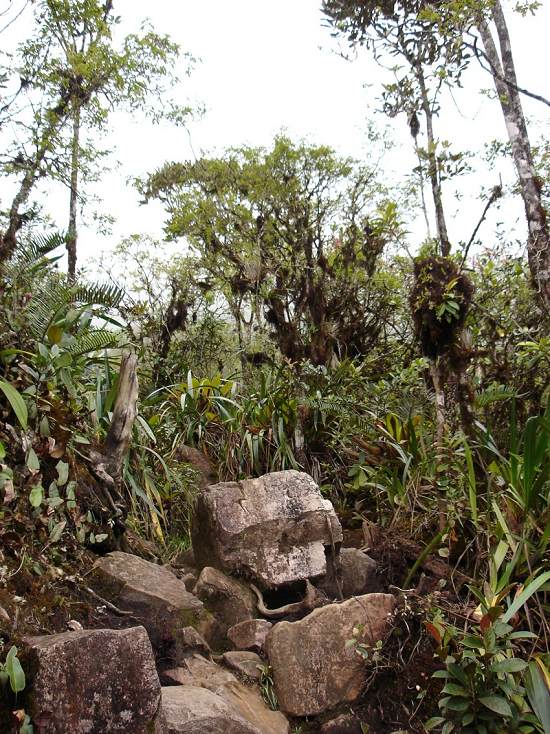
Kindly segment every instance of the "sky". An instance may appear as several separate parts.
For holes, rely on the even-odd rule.
[[[375,116],[381,126],[389,123],[395,147],[382,164],[387,181],[397,180],[414,167],[416,161],[405,119],[401,116],[390,121],[375,112],[382,82],[388,77],[364,51],[352,62],[342,59],[322,20],[319,0],[154,0],[115,0],[115,11],[123,18],[118,33],[133,31],[147,17],[157,31],[168,33],[186,51],[199,59],[190,78],[185,77],[176,93],[181,102],[202,103],[206,114],[185,130],[153,125],[119,112],[112,117],[112,130],[103,143],[116,150],[116,165],[96,189],[104,201],[101,209],[117,218],[110,236],[100,236],[90,226],[81,231],[79,247],[80,264],[91,264],[101,250],[111,250],[123,237],[139,231],[162,237],[163,210],[159,204],[140,206],[138,194],[128,180],[159,167],[165,160],[182,160],[243,144],[268,146],[278,132],[332,146],[339,153],[368,161],[372,154],[366,139],[367,120]],[[491,88],[490,76],[473,66],[464,79],[464,88],[453,93],[437,123],[436,134],[453,142],[457,148],[471,148],[480,153],[485,142],[496,137],[504,138],[505,130],[498,103],[479,94],[480,88]],[[550,25],[550,4],[548,0],[534,19],[508,14],[520,84],[550,98],[548,29]],[[467,240],[484,205],[478,198],[483,187],[488,188],[513,174],[510,164],[504,161],[491,171],[484,167],[461,183],[462,195],[460,202],[449,188],[444,193],[449,210],[455,215],[450,225],[452,238]],[[488,237],[496,221],[504,219],[510,232],[523,236],[521,203],[511,197],[492,213],[486,231]],[[66,192],[51,189],[47,194],[54,219],[64,226],[68,198]],[[548,119],[548,107],[526,100],[526,112],[543,121]],[[422,239],[421,215],[412,227],[412,238]],[[25,20],[10,34],[13,42],[22,31]],[[185,64],[182,60],[180,76],[184,77]]]

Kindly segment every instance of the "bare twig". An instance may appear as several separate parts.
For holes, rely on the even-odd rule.
[[[502,197],[502,184],[500,184],[495,186],[492,190],[491,195],[473,232],[467,245],[466,246],[460,268],[462,270],[469,252],[470,248],[473,243],[478,231],[485,219],[490,208],[495,201]]]

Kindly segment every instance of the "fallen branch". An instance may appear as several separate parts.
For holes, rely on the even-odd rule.
[[[319,605],[319,596],[314,586],[306,579],[306,592],[303,599],[297,602],[290,603],[281,607],[273,609],[266,608],[262,593],[255,585],[251,583],[250,587],[256,595],[258,600],[258,610],[264,616],[270,618],[276,618],[305,611],[309,612]]]
[[[82,587],[83,590],[98,601],[103,605],[119,616],[132,617],[137,619],[133,613],[133,612],[122,610],[117,607],[113,604],[102,597],[90,588],[88,587]]]

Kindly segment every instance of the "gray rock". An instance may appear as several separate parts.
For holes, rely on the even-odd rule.
[[[218,476],[213,464],[207,456],[196,448],[181,443],[176,449],[174,457],[175,461],[181,461],[187,463],[197,472],[198,478],[198,486],[203,487],[218,481]]]
[[[361,722],[352,714],[343,714],[321,725],[320,734],[362,734]]]
[[[248,586],[242,582],[228,576],[213,567],[204,567],[201,572],[193,592],[205,605],[208,610],[215,616],[222,634],[224,635],[230,627],[241,622],[253,619],[257,613],[255,596]]]
[[[164,675],[165,679],[186,689],[190,687],[197,687],[206,689],[217,696],[228,706],[235,716],[241,717],[253,727],[254,734],[289,734],[289,724],[282,712],[269,710],[257,689],[245,686],[236,679],[230,672],[211,662],[199,656],[195,656],[186,660],[184,666],[168,671]]]
[[[381,585],[376,573],[376,562],[360,550],[355,548],[342,548],[336,564],[328,563],[327,574],[315,585],[333,599],[340,599],[339,592],[342,591],[343,598],[381,591]]]
[[[256,681],[259,681],[261,677],[261,668],[266,665],[265,661],[256,653],[248,651],[230,651],[225,653],[221,656],[221,660],[225,665],[241,675]]]
[[[340,552],[340,559],[342,586],[343,594],[345,598],[377,592],[380,590],[380,584],[376,574],[376,562],[366,554],[358,549],[352,548],[343,548]]]
[[[227,632],[227,636],[235,649],[240,650],[244,650],[259,651],[263,650],[267,635],[272,627],[272,623],[263,619],[255,619],[242,622],[230,628]]]
[[[161,691],[150,641],[144,628],[140,626],[124,630],[84,630],[24,639],[27,655],[27,670],[30,682],[29,709],[36,734],[88,734],[103,732],[114,734],[143,734],[150,731],[159,705]]]
[[[341,703],[355,701],[361,693],[367,674],[364,662],[351,647],[346,647],[346,642],[356,636],[361,642],[372,645],[385,637],[395,605],[394,596],[384,594],[368,594],[337,604],[331,604],[316,610],[302,620],[295,622],[281,622],[275,625],[269,633],[266,642],[266,649],[271,667],[275,690],[282,711],[293,716],[307,716],[320,714]],[[359,636],[353,634],[353,629],[362,624],[362,631]]]
[[[331,503],[323,498],[313,479],[305,473],[291,470],[267,474],[259,478],[235,482],[222,483],[206,487],[199,494],[193,526],[193,546],[198,567],[212,566],[229,573],[238,573],[251,578],[265,588],[274,588],[297,581],[318,577],[326,573],[325,546],[338,546],[342,539],[342,530]]]
[[[146,628],[154,648],[174,639],[176,630],[189,626],[198,626],[201,619],[204,619],[202,602],[186,590],[183,582],[166,568],[155,564],[133,555],[116,551],[101,558],[96,562],[90,582],[100,594],[124,610],[132,611],[136,617]]]
[[[177,666],[186,658],[194,654],[200,654],[206,657],[210,657],[211,653],[211,649],[206,641],[199,632],[192,627],[185,627],[175,632],[175,648],[174,659]]]
[[[171,686],[162,688],[162,701],[158,719],[154,730],[155,734],[259,734],[259,730],[240,716],[218,696],[205,688],[192,686]]]

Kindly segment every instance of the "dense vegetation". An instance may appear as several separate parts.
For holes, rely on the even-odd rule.
[[[550,606],[550,248],[545,210],[548,184],[543,143],[532,153],[504,36],[499,2],[325,2],[324,11],[337,35],[368,53],[401,55],[405,62],[397,82],[382,90],[386,111],[408,115],[419,162],[406,195],[392,189],[378,164],[344,158],[328,147],[279,135],[268,149],[243,147],[193,161],[170,161],[135,182],[140,197],[164,204],[166,240],[182,244],[178,257],[163,256],[162,245],[137,234],[116,246],[115,267],[84,279],[77,270],[77,207],[88,206],[78,182],[99,174],[101,154],[81,131],[109,125],[109,114],[123,103],[155,114],[155,99],[177,125],[188,111],[165,100],[178,47],[149,29],[114,49],[112,2],[35,1],[36,32],[0,70],[4,85],[0,121],[6,140],[12,120],[19,120],[28,138],[3,147],[2,173],[17,182],[13,200],[2,202],[0,245],[0,593],[41,585],[40,601],[60,593],[55,568],[74,568],[85,554],[152,540],[158,556],[167,560],[190,545],[189,525],[200,476],[184,447],[195,447],[208,457],[221,481],[299,467],[313,476],[351,534],[366,521],[381,529],[387,542],[379,558],[396,589],[410,590],[416,636],[432,636],[436,663],[420,668],[405,727],[452,732],[550,732],[548,653]],[[463,162],[439,143],[435,132],[442,88],[459,83],[465,67],[473,61],[471,35],[478,33],[491,60],[491,22],[495,22],[503,53],[501,75],[493,69],[504,113],[520,120],[520,138],[500,147],[517,162],[527,150],[530,170],[521,170],[516,190],[487,192],[487,209],[503,195],[525,198],[525,248],[480,229],[450,243],[441,188]],[[127,453],[111,473],[102,458],[107,455],[122,358],[137,354],[139,382],[138,412]],[[52,229],[33,193],[37,181],[65,179],[69,196],[69,226]],[[431,216],[423,201],[432,195],[437,235],[412,242],[406,222]],[[450,572],[435,588],[422,589],[422,563],[429,554],[439,558]],[[0,656],[13,692],[19,690],[12,646],[16,631]],[[425,696],[433,666],[440,681],[439,707]],[[416,660],[388,654],[380,666],[413,666]],[[402,539],[415,545],[416,559],[400,548]],[[64,247],[70,256],[68,274],[60,265]]]

